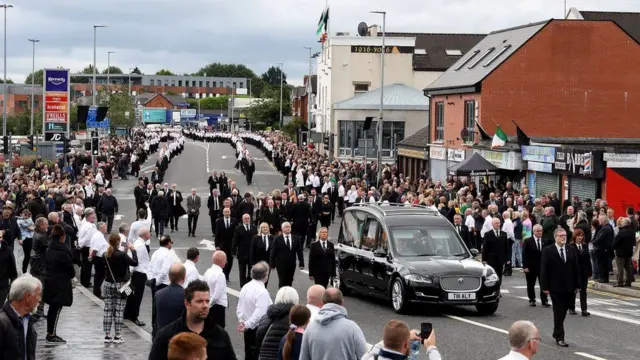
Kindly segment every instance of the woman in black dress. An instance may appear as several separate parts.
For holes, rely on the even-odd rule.
[[[325,227],[329,228],[331,224],[331,215],[332,207],[335,205],[330,202],[328,194],[324,194],[320,210],[320,219],[321,227]]]

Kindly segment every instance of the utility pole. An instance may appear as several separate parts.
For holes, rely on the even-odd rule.
[[[382,157],[383,125],[384,99],[384,62],[385,48],[386,26],[386,11],[372,11],[371,13],[381,14],[383,19],[382,26],[382,35],[381,56],[380,60],[381,64],[380,87],[380,104],[379,117],[377,125],[377,139],[378,144],[377,155],[377,178],[378,188],[381,184],[382,172]]]
[[[13,8],[13,5],[5,4],[1,4],[0,8],[4,8],[4,81],[3,86],[4,84],[3,105],[3,136],[6,136],[7,108],[8,95],[7,72],[7,8]]]
[[[279,63],[280,67],[280,115],[279,119],[280,123],[280,128],[282,128],[283,124],[283,63]]]
[[[28,39],[32,44],[33,51],[32,52],[32,77],[31,86],[32,84],[31,93],[31,114],[30,118],[31,122],[30,127],[30,135],[34,135],[34,121],[35,99],[35,44],[40,41],[36,39]]]
[[[94,34],[93,59],[93,67],[92,88],[92,105],[96,107],[96,51],[97,45],[96,47],[97,35],[97,28],[107,27],[104,25],[93,25]]]
[[[307,105],[307,124],[310,124],[311,104],[310,99],[311,101],[312,86],[311,82],[312,70],[312,65],[311,61],[312,57],[312,48],[310,47],[305,47],[306,50],[307,48],[309,52],[308,65],[308,74],[306,87]],[[324,133],[323,136],[325,135]],[[329,149],[324,149],[327,150]]]
[[[110,58],[111,54],[115,53],[115,51],[108,51],[108,57],[107,76],[107,88],[109,95],[111,94],[110,83]]]

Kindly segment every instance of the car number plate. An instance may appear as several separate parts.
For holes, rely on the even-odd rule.
[[[448,299],[451,300],[475,300],[476,298],[476,294],[474,293],[448,293]]]

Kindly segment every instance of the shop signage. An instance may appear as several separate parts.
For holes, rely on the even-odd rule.
[[[421,150],[415,150],[403,148],[398,148],[398,155],[412,158],[421,159],[427,159],[429,154],[425,151]]]
[[[523,170],[522,156],[520,152],[502,152],[486,150],[476,150],[478,153],[495,166],[501,169],[510,170]]]
[[[608,168],[640,168],[640,154],[624,154],[608,153],[604,153],[603,158],[606,162]]]
[[[555,159],[556,149],[552,147],[532,146],[521,146],[521,150],[522,160],[527,161],[532,161],[542,163],[554,163]]]
[[[441,147],[435,147],[431,146],[429,152],[429,157],[432,159],[441,160],[445,160],[446,156],[446,153],[445,148]]]
[[[351,53],[366,53],[379,54],[383,51],[381,46],[363,46],[351,45]],[[385,46],[385,54],[413,54],[415,48],[408,46]]]
[[[585,152],[579,150],[567,149],[556,149],[556,157],[554,165],[554,170],[561,172],[567,172],[573,174],[601,178],[604,172],[602,160],[602,152]]]
[[[58,132],[64,132],[68,131],[69,110],[69,69],[44,69],[43,80],[44,97],[43,112],[43,132],[47,133]]]
[[[531,161],[527,161],[527,170],[529,170],[539,172],[552,173],[553,168],[553,164],[549,163],[544,163]]]
[[[448,159],[449,161],[456,162],[462,162],[465,158],[465,152],[464,150],[454,149],[447,149]]]

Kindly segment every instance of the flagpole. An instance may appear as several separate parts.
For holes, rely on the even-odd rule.
[[[327,20],[327,39],[326,44],[327,42],[327,46],[328,52],[327,50],[328,58],[329,59],[331,59],[330,48],[330,38],[331,40],[330,33],[331,28],[330,25],[331,21],[331,17],[329,16]],[[325,8],[327,12],[328,15],[330,15],[329,11],[329,0],[325,0]]]

